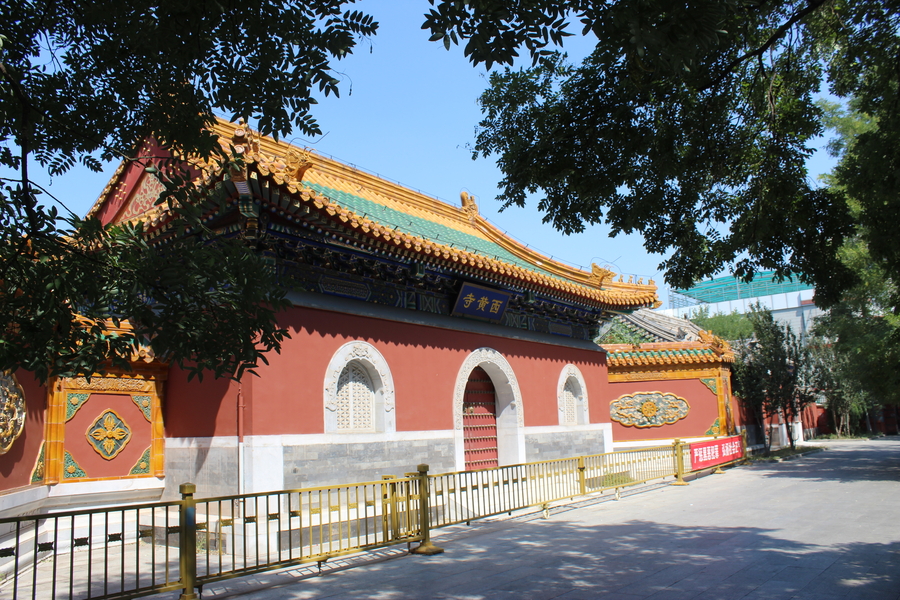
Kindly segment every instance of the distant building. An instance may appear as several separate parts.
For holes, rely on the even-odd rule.
[[[719,277],[697,284],[689,289],[671,289],[669,295],[669,308],[657,312],[676,317],[691,318],[703,307],[712,315],[750,312],[752,306],[758,304],[770,310],[775,320],[790,326],[796,335],[802,339],[809,335],[814,319],[824,313],[814,303],[814,286],[795,280],[775,281],[774,272],[764,272],[756,275],[751,283],[745,283],[732,276]]]

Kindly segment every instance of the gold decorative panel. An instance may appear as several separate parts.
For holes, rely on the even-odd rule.
[[[145,213],[154,207],[161,193],[165,191],[165,187],[154,174],[145,173],[141,179],[134,194],[129,200],[127,205],[117,218],[116,222],[128,221]]]
[[[610,413],[611,419],[627,426],[642,427],[656,427],[674,423],[688,415],[690,407],[686,400],[671,393],[653,392],[642,392],[621,396],[610,403]]]
[[[83,478],[87,476],[86,473],[75,460],[73,456],[67,451],[64,452],[64,464],[63,477],[67,479],[74,478]]]
[[[26,410],[25,398],[23,390],[12,373],[4,371],[0,375],[0,455],[4,454],[10,450],[13,444],[20,435],[24,429]]]
[[[34,484],[42,483],[45,476],[45,448],[46,444],[44,441],[41,445],[38,457],[31,475],[31,483]]]
[[[111,460],[125,447],[131,438],[131,429],[114,410],[105,410],[88,429],[86,436],[89,443],[104,459]]]
[[[151,448],[147,448],[129,473],[131,475],[135,475],[150,474],[150,464]]]

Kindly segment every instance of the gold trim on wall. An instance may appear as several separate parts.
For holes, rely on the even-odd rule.
[[[711,367],[713,368],[692,369],[652,370],[616,371],[610,369],[608,373],[610,383],[646,381],[656,380],[661,381],[697,379],[720,376],[721,368]]]
[[[53,378],[48,387],[48,398],[47,419],[45,427],[45,453],[44,484],[53,485],[72,478],[71,474],[64,474],[65,452],[66,402],[70,393],[110,394],[130,396],[139,409],[143,403],[135,400],[138,395],[142,401],[149,396],[150,446],[150,474],[158,478],[165,476],[165,447],[163,414],[161,402],[167,371],[167,367],[156,364],[136,364],[134,373],[111,373],[104,376],[95,376],[88,381],[87,377],[64,378]],[[119,480],[121,476],[91,478],[91,480]],[[135,478],[149,476],[142,474],[130,476]]]

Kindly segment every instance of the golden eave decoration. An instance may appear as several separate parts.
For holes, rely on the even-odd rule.
[[[340,227],[367,238],[371,244],[423,262],[439,262],[466,272],[499,280],[528,289],[538,290],[603,308],[627,310],[658,305],[657,287],[653,281],[626,279],[596,265],[589,272],[555,261],[513,240],[479,215],[475,199],[467,194],[461,195],[461,206],[455,206],[395,184],[318,154],[254,134],[246,125],[220,121],[213,128],[224,150],[240,157],[242,169],[226,169],[217,162],[189,161],[199,174],[194,185],[211,188],[228,178],[243,195],[265,180],[270,190],[278,190],[281,207],[292,212],[303,207]],[[490,243],[500,248],[518,264],[469,249],[402,231],[392,224],[380,222],[370,214],[356,211],[341,203],[341,194],[348,194],[374,204]],[[130,221],[142,220],[146,231],[164,231],[172,216],[172,209],[163,203]],[[314,186],[335,191],[328,194],[314,190]],[[103,202],[102,196],[92,212]]]
[[[734,362],[734,354],[727,342],[704,331],[699,342],[658,342],[635,345],[629,344],[603,344],[603,348],[607,353],[607,365],[611,368],[646,367],[660,367],[682,365],[715,365]]]

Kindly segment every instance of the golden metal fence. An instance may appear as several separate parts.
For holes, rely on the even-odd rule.
[[[178,501],[0,519],[0,597],[16,600],[67,600],[129,598],[160,592],[182,590],[181,600],[197,599],[195,589],[211,582],[302,563],[325,562],[329,558],[401,543],[419,542],[412,552],[432,555],[443,551],[430,542],[431,529],[550,503],[610,489],[619,489],[674,475],[679,484],[691,465],[689,446],[677,440],[671,445],[515,465],[490,469],[429,475],[427,464],[402,477],[388,476],[378,481],[202,499],[194,499],[195,485],[181,485],[182,500]]]
[[[166,543],[171,536],[179,534],[179,502],[170,502],[0,519],[0,597],[32,600],[91,598],[128,598],[149,593],[183,589],[180,581],[178,545]]]
[[[618,489],[676,475],[677,465],[673,457],[673,445],[650,447],[589,456],[584,457],[585,472],[583,493],[589,493],[611,489]]]
[[[196,500],[196,584],[201,585],[214,581],[302,563],[323,562],[329,558],[404,542],[422,541],[418,507],[419,477],[413,476],[339,486],[322,487]]]

